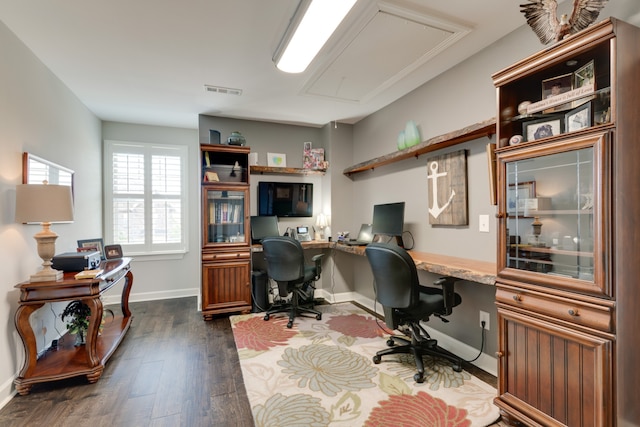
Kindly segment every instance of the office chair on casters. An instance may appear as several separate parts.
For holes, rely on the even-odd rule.
[[[372,243],[367,246],[365,252],[373,272],[376,298],[385,309],[385,318],[387,325],[394,328],[403,329],[409,339],[393,336],[388,339],[387,344],[390,348],[379,351],[373,358],[373,362],[379,364],[383,355],[403,353],[414,354],[417,371],[413,379],[418,383],[424,382],[424,370],[423,355],[429,355],[450,360],[453,364],[453,369],[459,373],[462,369],[462,361],[437,347],[437,341],[431,338],[425,329],[420,325],[420,321],[426,321],[433,315],[446,322],[443,316],[451,314],[453,307],[461,304],[461,297],[453,291],[454,279],[450,277],[441,278],[434,283],[442,288],[420,286],[414,261],[404,249],[394,244],[384,243]],[[396,346],[396,340],[405,345]]]
[[[295,316],[303,313],[314,314],[317,320],[321,320],[322,313],[312,308],[313,302],[313,282],[319,279],[321,274],[321,260],[324,254],[319,254],[312,257],[313,265],[305,265],[303,248],[298,240],[286,236],[266,237],[262,240],[263,251],[267,264],[267,273],[269,277],[277,282],[280,296],[284,298],[291,294],[291,298],[289,303],[267,310],[263,320],[269,320],[271,314],[282,312],[289,312],[288,328],[292,327]]]

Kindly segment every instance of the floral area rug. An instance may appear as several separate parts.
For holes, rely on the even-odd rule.
[[[497,390],[466,372],[455,373],[448,362],[425,356],[425,382],[421,384],[414,383],[415,364],[411,355],[392,355],[383,357],[380,365],[373,364],[372,357],[378,350],[386,348],[387,334],[372,315],[350,303],[315,306],[323,313],[321,322],[312,317],[296,317],[292,330],[286,328],[287,318],[284,314],[273,315],[269,321],[264,321],[262,313],[231,316],[231,322],[247,393],[252,409],[255,425],[259,427],[321,426],[394,426],[447,427],[486,426],[499,419],[499,410],[492,402]]]

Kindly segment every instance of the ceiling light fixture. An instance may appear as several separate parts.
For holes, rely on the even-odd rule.
[[[302,0],[298,6],[280,43],[274,55],[273,60],[279,70],[289,73],[300,73],[304,71],[351,9],[357,0]]]

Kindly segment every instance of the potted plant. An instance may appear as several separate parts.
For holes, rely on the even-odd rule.
[[[81,345],[85,343],[86,332],[88,328],[91,314],[91,310],[85,303],[80,300],[74,300],[67,305],[60,316],[63,321],[67,318],[69,319],[66,324],[69,332],[76,335],[76,345]]]

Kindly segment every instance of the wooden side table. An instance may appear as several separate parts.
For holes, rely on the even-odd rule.
[[[64,379],[85,374],[90,384],[98,381],[109,358],[117,348],[131,324],[132,316],[128,306],[129,295],[133,282],[133,275],[130,269],[131,257],[120,259],[103,261],[100,267],[105,271],[99,278],[76,280],[73,273],[65,273],[63,280],[44,282],[26,282],[15,285],[21,292],[19,307],[15,315],[15,324],[25,349],[25,359],[23,367],[14,382],[19,395],[29,394],[33,384]],[[66,301],[81,300],[91,308],[91,315],[85,345],[75,346],[74,336],[67,334],[61,339],[57,350],[50,349],[38,359],[35,335],[29,321],[30,315],[47,303]],[[100,296],[115,285],[123,282],[121,305],[122,314],[114,314],[113,320],[107,321],[99,335],[99,330],[103,315],[103,306]]]

